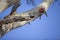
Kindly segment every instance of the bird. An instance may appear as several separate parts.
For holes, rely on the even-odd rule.
[[[20,4],[20,0],[0,0],[0,12],[2,12],[8,8],[12,6],[14,7],[12,9],[10,14],[11,16],[13,12],[17,10],[16,9],[22,4]]]
[[[35,19],[39,17],[43,14],[45,14],[47,16],[46,12],[50,6],[51,4],[52,2],[53,4],[53,0],[44,0],[43,2],[36,7],[30,10],[23,12],[19,14],[16,12],[14,12],[12,13],[16,15],[10,15],[4,19],[0,20],[0,37],[2,37],[7,33],[10,31],[19,27],[21,27],[28,23],[30,23],[30,22],[35,20]]]

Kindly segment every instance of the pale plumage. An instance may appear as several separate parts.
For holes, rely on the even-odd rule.
[[[35,8],[26,12],[24,12],[19,14],[18,15],[16,11],[12,13],[15,15],[8,15],[8,17],[4,18],[6,19],[0,20],[0,30],[1,28],[0,33],[0,38],[2,36],[13,29],[20,27],[30,22],[35,20],[35,19],[39,17],[43,14],[44,14],[44,11],[47,11],[48,8],[53,1],[53,0],[48,1],[50,0],[45,0],[39,5],[37,5],[39,6]],[[44,9],[43,13],[40,12],[40,7],[43,7]]]

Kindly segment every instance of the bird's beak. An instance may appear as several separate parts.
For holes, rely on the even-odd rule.
[[[48,17],[48,16],[46,12],[45,10],[44,14]]]

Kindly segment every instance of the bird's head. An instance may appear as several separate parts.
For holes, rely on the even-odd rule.
[[[47,14],[44,7],[40,7],[39,10],[40,15],[45,14],[47,17]]]

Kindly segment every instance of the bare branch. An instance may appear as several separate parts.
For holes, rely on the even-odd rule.
[[[0,12],[4,11],[5,10],[10,7],[13,6],[11,14],[12,14],[12,12],[16,11],[17,8],[20,6],[20,0],[0,0]],[[13,6],[14,5],[14,6]]]

